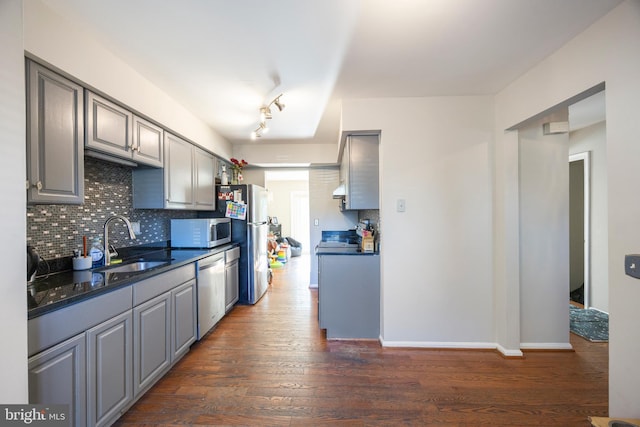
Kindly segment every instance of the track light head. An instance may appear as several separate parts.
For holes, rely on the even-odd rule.
[[[275,104],[279,111],[281,111],[285,108],[285,104],[281,102],[280,98],[282,95],[282,94],[277,97],[276,97],[272,103],[273,104]]]
[[[271,111],[269,107],[262,107],[260,110],[260,117],[262,122],[263,122],[268,119],[272,119],[272,115]]]

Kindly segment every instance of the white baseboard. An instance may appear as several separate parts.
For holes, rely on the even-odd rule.
[[[496,343],[484,342],[435,342],[427,341],[429,342],[409,341],[394,341],[384,340],[381,336],[380,340],[382,347],[394,347],[417,348],[431,348],[454,349],[496,349],[497,347]]]
[[[521,343],[520,348],[524,350],[573,350],[572,344],[568,343]]]
[[[318,284],[316,283],[310,283],[309,288],[316,289],[318,288]]]
[[[503,356],[508,357],[523,357],[523,352],[519,349],[507,349],[502,346],[503,345],[497,344],[496,343],[496,348]]]

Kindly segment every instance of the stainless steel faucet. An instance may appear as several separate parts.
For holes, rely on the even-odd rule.
[[[111,253],[111,249],[108,240],[109,223],[114,220],[119,219],[123,221],[127,227],[129,232],[130,239],[136,239],[136,237],[131,224],[129,220],[125,217],[121,215],[117,214],[110,217],[105,221],[104,226],[104,237],[105,259],[105,265],[110,265],[112,255],[117,255],[117,252],[114,254]]]

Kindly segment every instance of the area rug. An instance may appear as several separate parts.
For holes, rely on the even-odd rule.
[[[609,321],[608,314],[594,309],[583,309],[570,305],[570,331],[592,342],[608,342]]]

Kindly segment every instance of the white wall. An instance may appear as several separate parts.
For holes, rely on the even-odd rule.
[[[291,193],[294,191],[301,191],[308,192],[308,181],[299,181],[285,180],[281,181],[271,180],[266,183],[269,190],[268,212],[269,216],[276,217],[281,225],[282,237],[292,237],[298,240],[307,236],[293,236],[291,233],[292,218],[291,213]]]
[[[590,306],[609,313],[608,251],[607,176],[606,129],[606,122],[601,122],[585,128],[570,133],[570,140],[569,154],[575,154],[590,151],[591,188],[590,237],[591,243]]]
[[[496,191],[502,191],[500,209],[511,211],[518,203],[518,194],[508,191],[513,185],[513,168],[517,163],[511,146],[512,138],[504,130],[604,81],[606,86],[608,188],[609,280],[610,341],[609,346],[609,412],[611,416],[640,418],[640,394],[636,391],[640,380],[640,330],[637,326],[637,305],[640,300],[640,282],[625,275],[622,266],[625,253],[638,253],[640,246],[640,229],[636,226],[640,213],[640,200],[628,196],[636,192],[640,176],[640,145],[638,139],[640,132],[640,122],[637,118],[640,104],[640,1],[627,0],[570,42],[499,93],[496,97],[496,144],[495,148],[496,170]],[[504,247],[510,249],[517,245],[517,234],[510,216],[495,218],[496,227],[505,235]],[[517,283],[505,269],[497,269],[498,287],[507,295]],[[504,250],[496,264],[506,265],[508,250]],[[506,342],[513,338],[510,330],[498,336]],[[509,313],[500,306],[497,315],[509,319]]]
[[[474,347],[495,347],[493,323],[493,292],[491,260],[492,237],[490,148],[493,137],[493,106],[491,97],[470,97],[398,98],[349,100],[343,102],[343,130],[381,129],[380,150],[381,193],[380,216],[384,239],[381,246],[382,324],[381,335],[385,345]],[[406,212],[396,212],[396,201],[401,198],[406,200]]]
[[[350,211],[340,212],[339,207],[338,200],[332,199],[332,192],[336,189],[339,184],[339,169],[336,167],[327,167],[325,168],[313,168],[309,169],[309,196],[310,230],[310,241],[311,247],[310,254],[310,283],[311,287],[317,287],[318,283],[318,262],[314,252],[315,247],[321,239],[321,232],[332,230],[345,230],[355,228],[358,222],[358,218],[357,211]],[[318,219],[318,226],[314,225],[314,219]]]
[[[338,156],[338,140],[337,137],[335,143],[329,144],[315,144],[301,143],[295,144],[279,143],[266,143],[263,141],[258,141],[254,144],[242,144],[234,146],[233,152],[235,157],[239,159],[243,158],[250,163],[307,163],[324,165],[322,164],[336,164]]]
[[[22,0],[0,0],[0,136],[0,192],[3,198],[3,202],[0,207],[0,234],[3,238],[3,243],[0,247],[0,270],[2,274],[0,286],[0,340],[2,347],[0,354],[0,402],[4,404],[28,403],[27,356],[26,254],[26,193],[24,187],[26,174],[25,117],[25,91],[24,70]]]
[[[224,158],[230,158],[232,151],[231,144],[198,118],[191,113],[119,58],[96,41],[88,34],[80,30],[78,26],[55,13],[38,0],[30,0],[24,3],[24,50],[84,83],[102,92],[133,109],[151,118],[166,127],[208,150]]]
[[[570,349],[569,336],[569,197],[568,134],[543,136],[542,126],[537,125],[519,130],[520,174],[520,294],[521,348]]]

